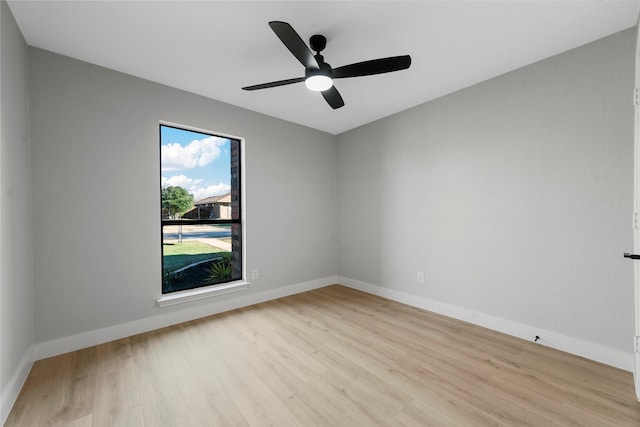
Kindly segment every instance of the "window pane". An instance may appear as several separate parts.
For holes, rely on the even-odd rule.
[[[195,288],[242,279],[241,190],[240,140],[168,126],[160,125],[161,165],[161,193],[163,293]]]
[[[187,223],[182,225],[163,225],[163,289],[164,293],[204,286],[241,279],[241,269],[234,269],[232,236],[234,227],[239,229],[238,224],[191,224]]]

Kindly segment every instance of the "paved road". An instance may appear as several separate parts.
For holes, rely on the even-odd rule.
[[[206,225],[182,225],[182,239],[202,239],[231,237],[231,229],[227,227],[221,227],[214,225],[204,224]],[[163,240],[179,240],[179,226],[175,225],[175,226],[164,226]]]
[[[214,225],[182,225],[182,240],[196,240],[201,242],[221,249],[225,251],[231,251],[232,249],[231,244],[218,239],[231,237],[231,230],[227,227],[221,227]],[[174,242],[179,240],[180,234],[179,226],[168,226],[164,227],[163,240],[165,242]]]

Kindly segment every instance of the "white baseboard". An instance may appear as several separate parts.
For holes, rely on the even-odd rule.
[[[640,403],[640,380],[638,377],[639,374],[638,369],[634,369],[634,382],[636,397],[636,398]]]
[[[38,360],[123,338],[215,314],[263,302],[306,291],[319,288],[338,283],[336,275],[329,277],[268,290],[241,295],[234,298],[221,301],[214,301],[210,304],[163,313],[150,317],[91,331],[36,344],[33,353],[34,360]]]
[[[460,307],[394,290],[339,276],[336,282],[345,286],[433,312],[457,319],[513,336],[531,341],[537,336],[542,337],[537,343],[628,371],[633,371],[633,354],[576,338],[512,321]]]
[[[33,345],[27,351],[20,362],[18,367],[10,379],[6,387],[0,396],[0,425],[4,425],[9,414],[22,388],[34,362],[33,353]]]
[[[323,287],[337,283],[372,294],[461,320],[527,340],[531,340],[537,335],[541,337],[540,344],[633,372],[633,354],[579,339],[460,307],[339,276],[332,276],[325,278],[291,285],[274,289],[242,295],[235,298],[180,310],[163,313],[150,317],[37,344],[30,350],[20,370],[14,376],[19,390],[34,360],[38,360],[173,325],[203,317]],[[11,386],[2,396],[2,409],[4,414],[6,400],[4,395],[11,396]]]

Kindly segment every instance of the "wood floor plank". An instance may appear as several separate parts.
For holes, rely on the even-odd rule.
[[[630,373],[526,341],[341,286],[335,285],[204,318],[36,362],[7,420],[4,427],[65,426],[71,427],[124,426],[324,426],[614,426],[640,426],[640,403],[636,402]]]
[[[5,425],[12,425],[12,417],[15,415],[19,421],[18,425],[46,425],[59,426],[71,424],[91,414],[94,399],[96,375],[95,370],[95,347],[67,354],[54,358],[45,359],[35,363]],[[34,412],[33,404],[42,409]]]

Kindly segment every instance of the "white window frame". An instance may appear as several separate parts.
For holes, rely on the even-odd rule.
[[[207,134],[211,134],[225,138],[238,140],[240,145],[240,197],[241,223],[240,221],[241,233],[242,279],[221,284],[217,284],[163,294],[156,301],[160,308],[214,297],[245,290],[250,287],[250,282],[246,281],[247,275],[246,264],[246,185],[245,138],[224,133],[167,121],[159,121],[158,126],[162,125]],[[162,229],[162,223],[159,228]]]

